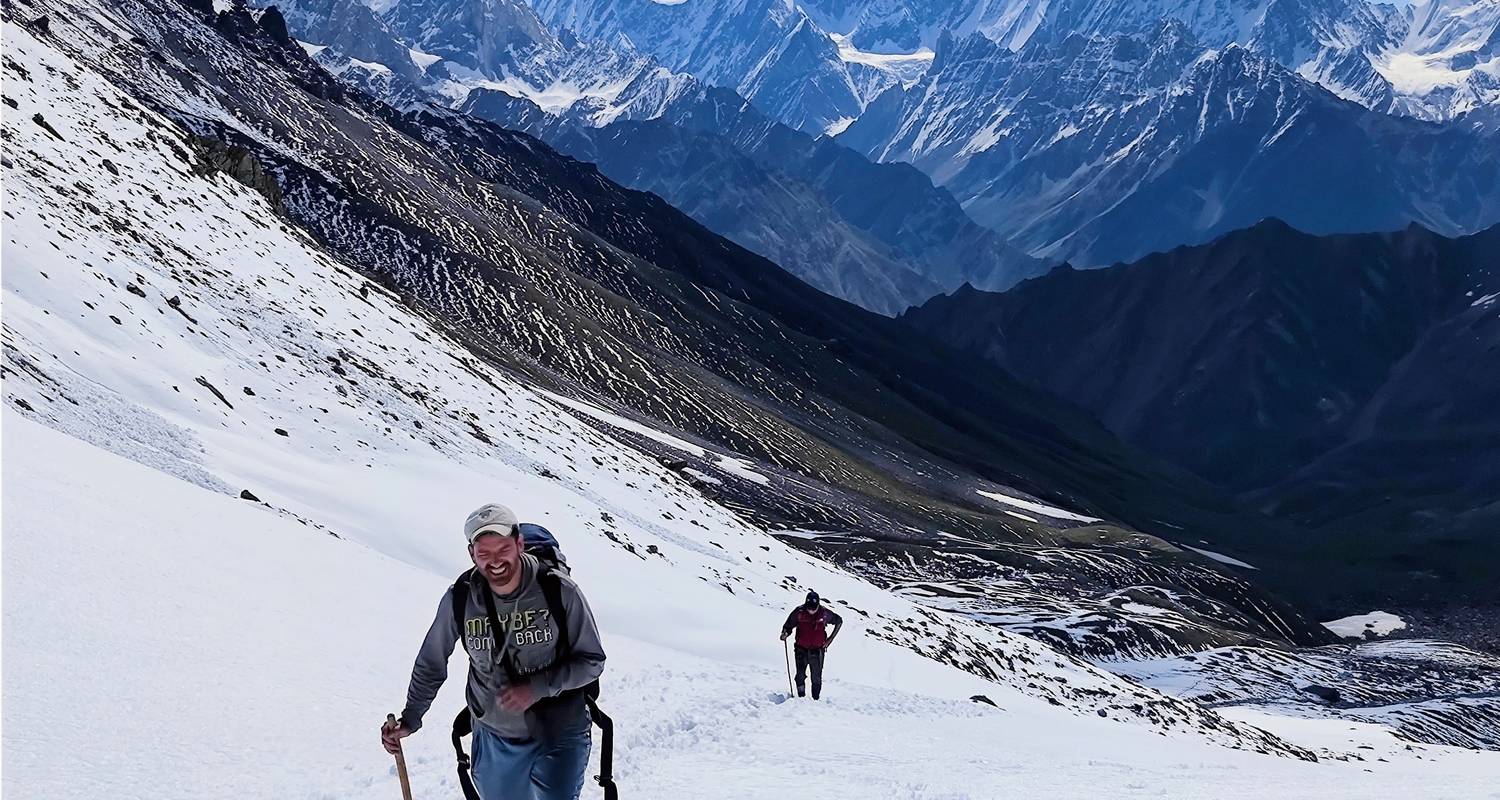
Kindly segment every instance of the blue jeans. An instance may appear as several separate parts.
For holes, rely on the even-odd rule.
[[[578,800],[583,785],[591,748],[591,728],[586,727],[575,734],[549,741],[534,739],[505,739],[481,724],[475,724],[473,732],[472,773],[477,790],[483,800]]]

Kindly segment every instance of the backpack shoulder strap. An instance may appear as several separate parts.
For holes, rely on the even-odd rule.
[[[467,649],[467,638],[465,629],[468,599],[470,595],[471,581],[473,574],[472,568],[460,575],[450,589],[450,603],[455,626],[459,633],[460,640],[464,641]]]
[[[557,653],[559,658],[565,657],[571,653],[572,643],[569,638],[566,608],[562,596],[562,579],[556,570],[545,564],[540,564],[537,576],[551,616],[558,629],[559,636]]]
[[[572,653],[573,643],[570,639],[567,611],[563,599],[563,580],[559,571],[544,567],[537,575],[551,615],[558,629],[559,633],[556,655],[558,659],[568,658]],[[597,679],[577,690],[582,694],[596,722],[603,716],[594,703],[600,692],[600,684]]]

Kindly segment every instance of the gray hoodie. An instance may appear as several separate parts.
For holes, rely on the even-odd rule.
[[[528,683],[538,701],[586,686],[602,674],[605,657],[593,615],[577,584],[564,573],[559,573],[571,652],[564,658],[557,658],[558,630],[537,577],[538,563],[534,556],[522,554],[523,579],[513,593],[492,596],[504,636],[492,639],[483,592],[493,591],[482,577],[471,577],[462,632],[455,625],[451,589],[444,594],[414,664],[402,723],[415,732],[446,678],[448,659],[462,634],[470,662],[466,696],[475,724],[482,724],[506,739],[535,736],[535,723],[528,724],[528,714],[507,712],[498,705],[498,693],[510,683],[502,662],[495,657],[497,651],[512,664],[515,673]],[[580,728],[588,723],[580,717]]]

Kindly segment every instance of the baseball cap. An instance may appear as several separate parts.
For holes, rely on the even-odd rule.
[[[482,506],[469,515],[464,526],[464,532],[467,543],[472,544],[478,536],[489,533],[495,533],[503,535],[514,535],[517,531],[518,519],[512,510],[501,504],[490,503]]]

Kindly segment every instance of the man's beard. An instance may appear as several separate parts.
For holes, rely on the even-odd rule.
[[[486,577],[491,583],[504,584],[510,581],[515,574],[520,570],[519,558],[514,561],[506,561],[485,570]]]

